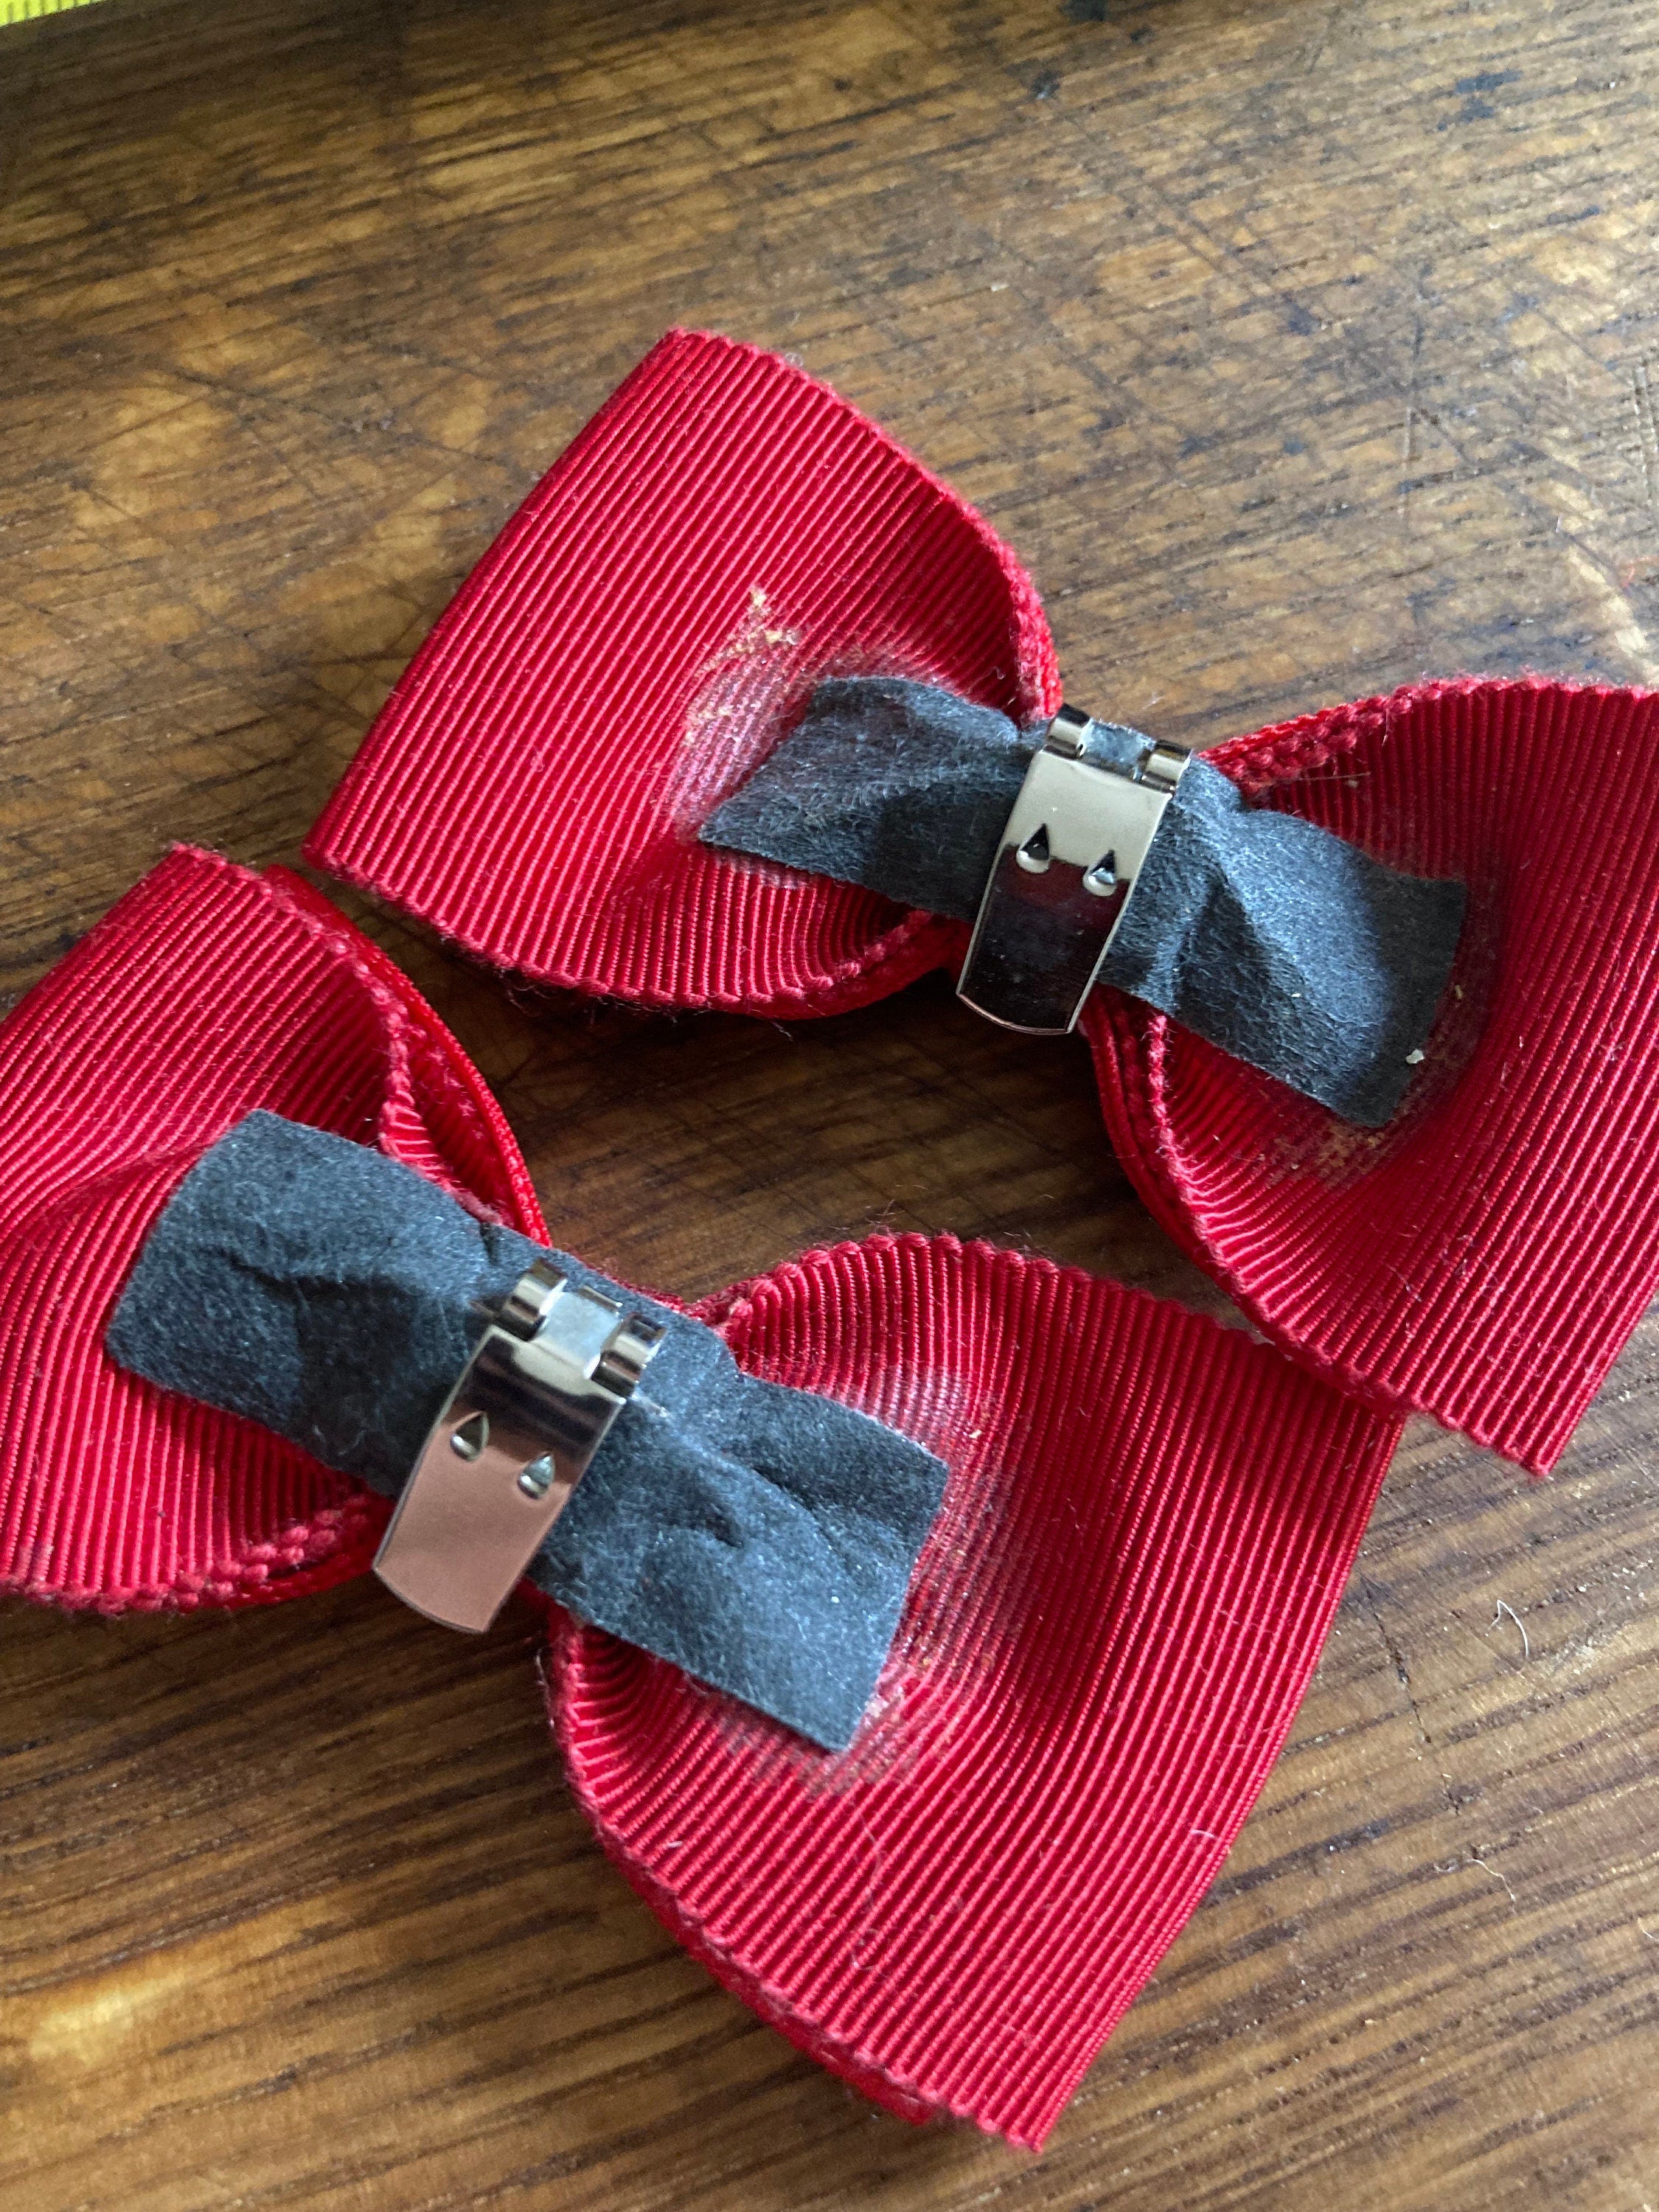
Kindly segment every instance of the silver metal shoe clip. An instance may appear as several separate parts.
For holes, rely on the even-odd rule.
[[[486,1630],[565,1506],[620,1409],[629,1400],[664,1335],[663,1328],[538,1261],[523,1275],[499,1309],[442,1408],[389,1523],[375,1561],[375,1572],[399,1597],[430,1619],[462,1630]]]
[[[1103,725],[1064,705],[1050,723],[1011,813],[986,889],[957,987],[959,996],[987,1018],[1005,1027],[1033,1035],[1061,1035],[1073,1030],[1123,915],[1168,801],[1191,758],[1189,750]],[[1141,750],[1123,767],[1101,757],[1098,744],[1109,732],[1115,738],[1137,738]]]

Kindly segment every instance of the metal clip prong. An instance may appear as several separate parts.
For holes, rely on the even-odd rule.
[[[1127,905],[1163,813],[1191,757],[1187,749],[1113,728],[1114,737],[1137,739],[1140,749],[1124,767],[1091,753],[1097,725],[1080,711],[1062,705],[1034,757],[1000,843],[957,987],[960,997],[1001,1026],[1034,1035],[1061,1035],[1073,1030]]]
[[[661,1340],[663,1328],[538,1261],[524,1274],[503,1301],[441,1410],[388,1525],[375,1561],[375,1573],[404,1601],[434,1621],[474,1632],[487,1629],[564,1507]]]

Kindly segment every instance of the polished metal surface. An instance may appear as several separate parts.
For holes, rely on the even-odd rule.
[[[1167,803],[1191,757],[1186,749],[1149,738],[1128,768],[1097,757],[1092,718],[1064,705],[1049,725],[1003,832],[957,987],[965,1002],[1000,1025],[1031,1035],[1061,1035],[1073,1029],[1126,909]]]
[[[591,1290],[573,1285],[548,1261],[538,1261],[505,1297],[436,1421],[386,1529],[374,1571],[405,1602],[444,1625],[476,1632],[487,1628],[559,1516],[621,1407],[630,1396],[661,1340],[661,1328]]]

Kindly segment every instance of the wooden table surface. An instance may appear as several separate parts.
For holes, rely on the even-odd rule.
[[[1430,672],[1539,670],[1659,682],[1654,10],[1600,0],[116,0],[0,36],[0,1004],[28,985],[175,839],[289,859],[394,675],[521,493],[665,325],[708,325],[796,354],[947,475],[1021,550],[1047,598],[1073,697],[1174,738],[1200,741]],[[9,1607],[0,1619],[0,2195],[17,2212],[688,2212],[852,2207],[1087,2212],[1651,2211],[1659,2202],[1659,1327],[1645,1328],[1545,1486],[1419,1422],[1401,1454],[1293,1739],[1221,1878],[1086,2081],[1043,2157],[875,2113],[722,1994],[603,1863],[564,1790],[540,1717],[529,1614],[474,1643],[430,1627],[368,1583],[251,1616],[91,1623]],[[1082,1047],[1036,1047],[976,1022],[939,981],[820,1026],[643,1018],[507,992],[396,921],[368,915],[496,1084],[562,1241],[625,1276],[691,1295],[874,1224],[991,1234],[1217,1308],[1135,1200],[1106,1147]]]

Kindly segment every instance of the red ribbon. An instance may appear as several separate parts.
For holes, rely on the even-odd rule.
[[[1029,722],[1059,704],[1053,644],[1030,582],[981,520],[851,406],[779,358],[717,337],[676,331],[659,344],[529,496],[414,660],[312,836],[312,860],[424,918],[477,957],[549,983],[663,1006],[817,1015],[864,1004],[962,956],[964,932],[863,891],[699,847],[695,828],[769,750],[823,675],[885,672],[940,684]],[[1659,699],[1543,683],[1469,682],[1420,686],[1231,741],[1208,757],[1247,787],[1405,869],[1468,880],[1472,913],[1443,1015],[1405,1106],[1387,1129],[1363,1132],[1109,989],[1085,1012],[1111,1137],[1150,1206],[1271,1337],[1312,1370],[1392,1414],[1420,1409],[1540,1473],[1552,1464],[1659,1282]]]
[[[264,1601],[325,1586],[368,1569],[389,1510],[386,1503],[254,1424],[166,1394],[113,1364],[103,1351],[104,1328],[148,1231],[190,1166],[248,1112],[262,1107],[379,1147],[492,1216],[545,1241],[533,1190],[509,1131],[478,1075],[410,984],[323,898],[284,870],[260,878],[208,854],[178,851],[139,885],[0,1024],[0,1589],[43,1601],[108,1610]]]
[[[610,1853],[681,1941],[763,2016],[867,2094],[912,2118],[945,2111],[1034,2144],[1215,1873],[1284,1739],[1348,1572],[1397,1429],[1240,1334],[1085,1274],[990,1248],[907,1236],[815,1253],[698,1307],[751,1371],[838,1396],[920,1437],[948,1462],[948,1492],[871,1715],[849,1752],[832,1756],[640,1652],[559,1616],[550,1703],[574,1785]],[[487,1214],[547,1237],[518,1148],[476,1072],[405,978],[300,879],[181,851],[154,872],[0,1027],[0,1587],[60,1604],[120,1607],[270,1602],[363,1571],[387,1507],[256,1425],[162,1393],[107,1360],[102,1334],[137,1249],[167,1198],[205,1147],[259,1106],[380,1146]]]

